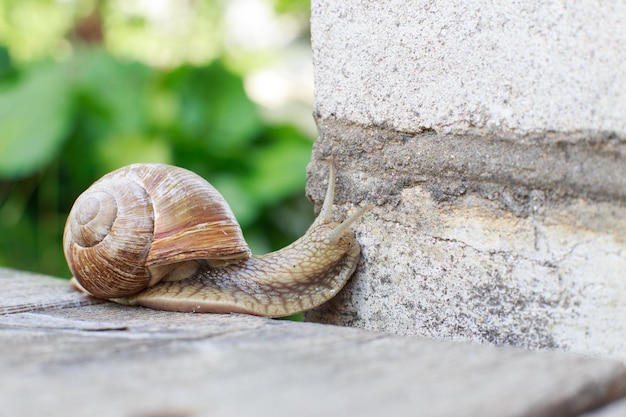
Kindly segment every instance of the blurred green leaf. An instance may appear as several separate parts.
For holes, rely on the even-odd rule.
[[[245,94],[242,79],[238,76],[228,71],[219,61],[208,66],[199,68],[185,67],[172,74],[172,83],[168,86],[178,91],[180,103],[178,107],[179,113],[179,126],[183,135],[181,140],[191,142],[201,142],[204,149],[210,154],[224,156],[239,153],[244,146],[252,142],[263,129],[264,125],[255,106]]]
[[[71,118],[71,95],[68,81],[61,65],[46,64],[36,67],[24,76],[21,82],[7,86],[0,91],[0,176],[11,178],[21,177],[30,174],[50,162],[58,152],[66,138]]]
[[[14,74],[15,70],[12,64],[8,49],[4,46],[0,45],[0,81],[8,78]]]
[[[308,14],[311,7],[310,0],[276,0],[274,8],[276,12],[280,14],[293,13],[297,13]]]
[[[99,142],[96,149],[97,156],[99,163],[106,172],[134,163],[171,163],[172,157],[172,150],[170,145],[166,141],[161,138],[156,138],[138,134],[125,134],[113,136]]]
[[[276,319],[283,320],[291,321],[302,322],[304,319],[304,314],[302,313],[298,313],[296,314],[284,317],[278,318]]]
[[[273,140],[266,146],[257,149],[249,155],[254,172],[249,177],[248,185],[249,189],[257,199],[265,204],[273,204],[279,200],[298,191],[303,191],[306,182],[305,167],[310,159],[311,149],[311,142],[293,127],[285,126],[269,130],[265,135]]]
[[[81,49],[71,62],[70,68],[76,79],[76,88],[83,101],[87,105],[86,109],[91,111],[92,116],[98,116],[103,126],[99,130],[114,131],[121,133],[132,133],[142,131],[147,126],[144,93],[150,72],[149,68],[139,63],[127,62],[116,58],[102,49],[97,48]]]

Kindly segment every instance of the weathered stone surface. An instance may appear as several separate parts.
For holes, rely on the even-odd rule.
[[[495,3],[485,0],[460,3],[448,1],[425,0],[421,1],[389,0],[372,2],[353,0],[340,1],[314,0],[312,4],[312,37],[314,58],[316,110],[323,118],[333,116],[365,125],[383,126],[401,131],[415,131],[419,128],[441,131],[457,131],[477,127],[520,133],[554,131],[570,132],[587,130],[617,132],[626,132],[626,32],[623,27],[626,16],[626,3],[616,0],[586,0],[573,3]]]
[[[1,416],[181,416],[348,416],[413,416],[417,413],[430,416],[566,417],[597,408],[626,395],[626,368],[618,361],[439,340],[397,336],[335,326],[279,321],[243,315],[188,314],[157,311],[108,303],[88,304],[66,301],[77,294],[66,282],[0,268],[0,279],[11,296],[0,296],[0,380]],[[30,299],[35,311],[8,309],[23,292]],[[59,301],[50,304],[53,293]],[[46,303],[54,307],[41,308]]]
[[[616,178],[626,178],[626,164],[598,164],[584,180],[597,183],[591,188],[576,180],[578,165],[569,165],[565,157],[547,152],[542,163],[535,163],[533,152],[515,152],[521,145],[476,138],[424,137],[431,134],[395,134],[375,128],[364,129],[327,120],[320,123],[322,135],[315,148],[315,160],[334,153],[339,172],[339,203],[346,207],[372,200],[377,204],[356,227],[362,247],[362,261],[356,275],[339,296],[318,310],[307,315],[307,319],[407,334],[467,339],[535,348],[553,348],[626,357],[625,323],[626,301],[626,207],[612,200],[626,189],[601,180],[607,171],[617,174]],[[320,180],[308,190],[320,202],[324,192],[325,163],[310,166],[311,174]],[[589,158],[580,155],[581,161],[593,161],[596,147],[578,147],[577,152],[589,152]],[[508,174],[502,181],[494,174],[506,158]],[[360,152],[362,148],[375,147],[377,143],[385,144],[382,152]],[[516,178],[515,184],[506,184],[506,178]],[[538,172],[524,172],[532,164]],[[549,175],[550,168],[563,182]],[[347,153],[335,153],[344,146]]]
[[[308,194],[319,204],[323,197],[325,166],[318,162],[333,154],[339,171],[338,198],[341,213],[370,201],[377,205],[355,226],[364,257],[353,279],[336,300],[307,315],[307,319],[412,335],[424,335],[539,348],[550,348],[626,358],[626,136],[626,47],[626,31],[610,35],[626,17],[626,6],[617,2],[581,2],[574,5],[497,5],[487,2],[459,3],[386,1],[337,3],[314,0],[312,26],[316,79],[316,113],[320,135],[309,171]]]

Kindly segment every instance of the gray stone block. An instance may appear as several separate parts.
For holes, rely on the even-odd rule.
[[[325,168],[319,161],[333,155],[338,166],[339,216],[368,200],[377,204],[356,227],[364,256],[355,276],[336,300],[307,315],[307,319],[414,335],[423,335],[538,348],[551,348],[590,354],[607,354],[626,359],[626,136],[626,33],[621,27],[626,18],[626,6],[618,2],[594,2],[496,5],[482,1],[469,3],[382,1],[376,2],[336,1],[313,1],[312,34],[315,64],[316,110],[319,134],[309,172],[308,194],[319,204],[323,198]]]

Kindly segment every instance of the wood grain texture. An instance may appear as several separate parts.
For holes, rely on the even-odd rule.
[[[621,417],[626,416],[626,399],[622,399],[611,403],[606,406],[589,412],[582,415],[581,417]]]
[[[92,415],[154,417],[275,415],[280,416],[383,416],[575,416],[626,395],[626,370],[619,362],[551,353],[391,335],[309,323],[295,323],[242,315],[172,313],[106,303],[97,304],[69,289],[66,282],[0,268],[0,278],[11,296],[0,296],[0,416],[87,416]],[[24,302],[17,302],[23,292]]]
[[[67,280],[66,280],[4,268],[0,268],[0,281],[3,285],[3,290],[0,299],[0,314],[5,314],[73,307],[101,303],[103,302],[76,291],[71,291]]]

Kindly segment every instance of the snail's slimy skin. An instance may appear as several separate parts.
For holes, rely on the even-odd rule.
[[[303,237],[281,250],[265,255],[223,262],[206,259],[196,259],[183,261],[175,267],[152,265],[150,270],[163,269],[165,273],[160,273],[160,281],[147,288],[129,296],[107,298],[120,304],[137,305],[168,311],[225,313],[245,313],[271,317],[285,316],[308,310],[320,305],[336,295],[353,273],[358,263],[360,247],[349,227],[362,216],[369,206],[362,208],[341,223],[331,221],[335,181],[334,167],[330,164],[329,183],[324,203],[319,216]]]
[[[205,263],[190,277],[182,280],[160,283],[126,299],[115,299],[116,302],[172,311],[227,313],[245,313],[271,317],[285,316],[308,310],[320,305],[336,295],[353,273],[357,265],[360,248],[353,236],[346,235],[331,244],[313,238],[325,236],[334,223],[325,223],[284,249],[264,256],[258,256],[219,268],[214,268]]]

